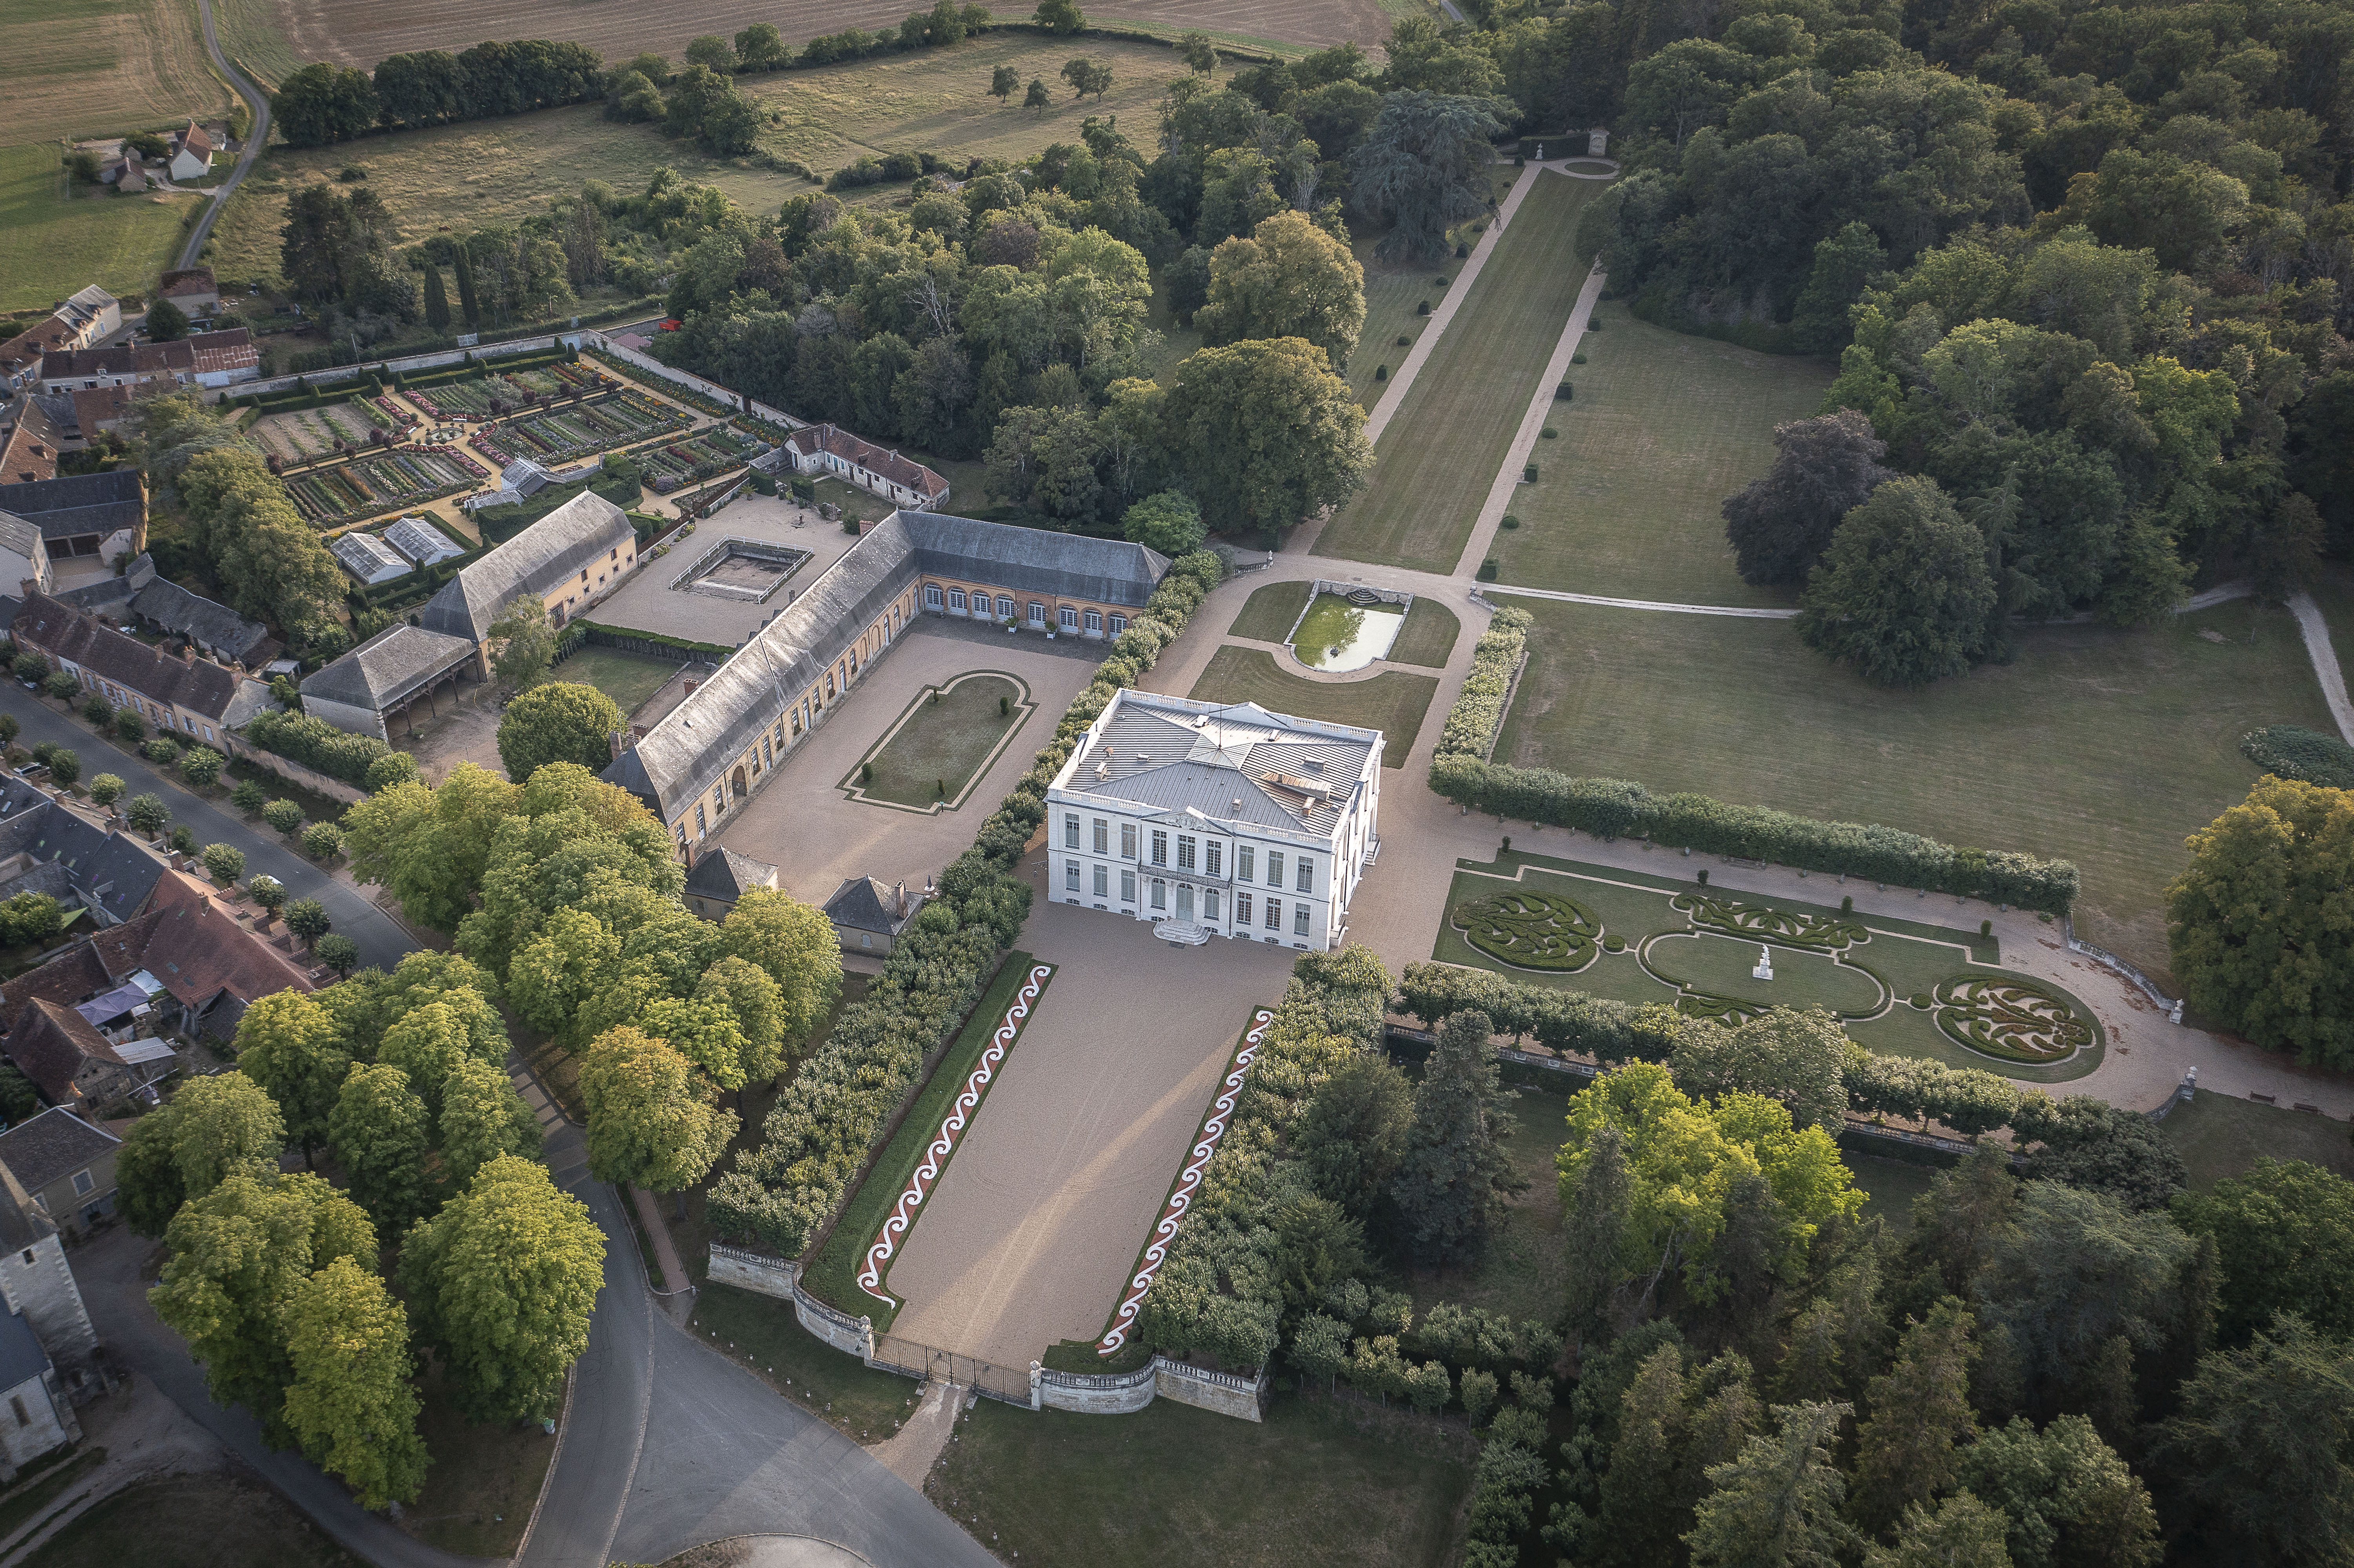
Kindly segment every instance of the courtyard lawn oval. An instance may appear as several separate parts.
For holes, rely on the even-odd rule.
[[[1034,707],[1026,684],[1012,675],[995,672],[969,672],[936,687],[928,685],[840,786],[852,799],[894,809],[927,812],[956,809]]]
[[[1827,953],[1801,948],[1772,946],[1773,980],[1760,980],[1752,974],[1759,955],[1759,943],[1715,935],[1667,933],[1654,938],[1641,949],[1644,967],[1685,997],[1717,999],[1759,1012],[1775,1006],[1822,1007],[1845,1018],[1867,1018],[1881,1012],[1889,1001],[1885,988],[1867,970],[1838,963]]]

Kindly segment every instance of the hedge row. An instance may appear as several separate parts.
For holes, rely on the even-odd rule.
[[[1011,876],[1032,833],[1044,819],[1044,790],[1082,730],[1103,710],[1119,686],[1132,684],[1175,636],[1224,571],[1218,557],[1204,551],[1176,562],[1138,620],[1114,644],[1094,683],[1075,701],[1031,769],[981,828],[976,843],[942,873],[938,896],[902,936],[867,1000],[845,1011],[826,1040],[779,1098],[763,1125],[762,1142],[711,1187],[707,1203],[714,1224],[725,1235],[758,1242],[786,1256],[800,1256],[840,1203],[873,1145],[917,1083],[928,1054],[960,1027],[995,968],[1000,951],[1016,941],[1030,902],[1028,885]]]
[[[355,787],[373,790],[418,778],[417,763],[408,753],[395,751],[378,737],[348,733],[313,715],[272,709],[260,713],[244,726],[243,736],[251,744]]]
[[[1525,650],[1526,630],[1532,619],[1526,611],[1507,608],[1495,610],[1489,626],[1475,644],[1471,671],[1443,726],[1437,750],[1437,757],[1469,756],[1484,760],[1491,757],[1512,683]]]
[[[1694,793],[1659,795],[1634,782],[1569,776],[1551,769],[1522,768],[1456,754],[1435,758],[1429,780],[1434,791],[1469,809],[1505,819],[1570,827],[1606,839],[1641,837],[1661,844],[1967,896],[2059,915],[2067,914],[2079,889],[2079,873],[2072,861],[2048,861],[2020,853],[1954,846],[1908,832],[1878,825],[1819,821],[1763,807],[1733,805]]]
[[[692,641],[645,630],[608,626],[585,619],[577,619],[568,624],[567,634],[576,630],[599,645],[619,647],[630,652],[652,653],[653,650],[674,652],[685,657],[723,661],[731,656],[735,650],[725,645]]]
[[[1554,1051],[1587,1055],[1606,1065],[1635,1060],[1666,1063],[1689,1020],[1671,1007],[1659,1003],[1635,1004],[1512,980],[1502,975],[1432,962],[1409,963],[1400,979],[1401,1012],[1432,1028],[1457,1011],[1486,1012],[1501,1034],[1530,1035]],[[1859,1048],[1844,1076],[1850,1105],[1861,1113],[1933,1118],[1970,1137],[2011,1125],[2024,1141],[2041,1127],[2052,1102],[2041,1090],[2020,1090],[1993,1071],[1953,1068],[1934,1061],[1876,1054]]]

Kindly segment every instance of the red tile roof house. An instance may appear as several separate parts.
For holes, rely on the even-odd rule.
[[[163,272],[157,292],[160,297],[171,301],[192,318],[208,316],[218,308],[219,293],[215,273],[210,267],[199,267]]]
[[[116,706],[135,706],[160,727],[177,732],[181,738],[223,747],[220,732],[240,727],[273,701],[268,686],[188,652],[177,659],[27,586],[9,631],[19,649],[38,652],[77,677],[84,691],[99,693]]]
[[[132,386],[168,377],[183,386],[221,387],[259,376],[260,356],[248,330],[242,327],[167,342],[48,353],[43,356],[39,373],[42,388],[49,392],[69,392],[108,387]]]
[[[932,470],[827,423],[794,431],[785,442],[796,472],[830,474],[840,477],[908,511],[928,511],[945,502],[950,489],[948,482]]]
[[[314,990],[313,973],[245,927],[195,878],[167,871],[158,884],[149,913],[90,938],[0,987],[0,1018],[8,1027],[0,1048],[52,1105],[80,1106],[117,1099],[179,1065],[164,1033],[228,1042],[251,1002],[285,990]]]

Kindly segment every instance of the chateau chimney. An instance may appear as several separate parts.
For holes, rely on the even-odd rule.
[[[698,681],[693,677],[684,678],[683,695],[691,694],[697,688]]]
[[[904,919],[908,912],[908,898],[905,880],[901,879],[895,886],[895,913],[896,917]]]

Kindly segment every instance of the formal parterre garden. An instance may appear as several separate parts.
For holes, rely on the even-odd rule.
[[[633,391],[557,408],[520,412],[482,428],[472,439],[476,447],[503,463],[519,459],[560,460],[599,452],[679,428],[685,420],[673,409]]]
[[[1434,958],[1621,1001],[1666,1002],[1687,1014],[1736,1025],[1776,1005],[1825,1008],[1870,1049],[1999,1071],[2012,1077],[2053,1082],[2081,1076],[2099,1065],[2105,1038],[2089,1007],[2055,984],[1999,968],[1999,943],[1990,935],[1712,889],[1702,883],[1509,853],[1491,863],[1458,862]],[[1771,979],[1757,974],[1761,956],[1770,956]]]
[[[305,521],[322,527],[473,488],[490,476],[485,469],[453,450],[405,448],[286,477],[285,486]]]

